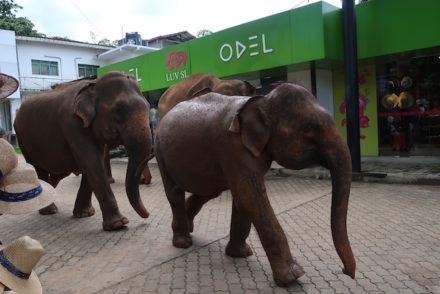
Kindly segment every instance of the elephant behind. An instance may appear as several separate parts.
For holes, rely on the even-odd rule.
[[[148,213],[140,199],[139,190],[139,180],[141,172],[146,166],[152,143],[149,125],[149,105],[141,93],[137,82],[132,76],[116,72],[108,72],[98,79],[83,79],[57,85],[54,89],[35,96],[23,102],[17,114],[14,125],[22,152],[27,162],[34,166],[40,179],[44,180],[56,187],[59,181],[71,173],[82,174],[81,182],[73,211],[74,218],[94,215],[94,209],[91,203],[92,192],[95,193],[102,211],[104,231],[118,229],[128,223],[128,219],[120,213],[115,197],[108,182],[103,159],[105,145],[113,146],[124,145],[129,157],[125,184],[128,198],[132,206],[141,217],[148,218]],[[45,214],[56,213],[57,207],[53,204],[39,212]]]
[[[252,96],[255,92],[255,87],[250,84],[249,82],[236,79],[232,79],[228,80],[220,79],[216,76],[212,74],[195,74],[190,76],[186,79],[172,86],[166,90],[160,98],[158,105],[158,109],[160,118],[164,117],[174,106],[180,102],[191,99],[197,96],[210,92],[214,92],[230,96]]]
[[[194,228],[194,218],[205,203],[229,188],[233,198],[230,239],[226,247],[226,254],[233,257],[245,257],[253,254],[246,241],[253,223],[270,262],[275,282],[280,286],[285,286],[304,274],[302,268],[292,257],[286,237],[270,204],[264,183],[264,176],[274,161],[287,168],[300,169],[319,164],[329,169],[332,177],[331,230],[335,247],[344,265],[344,273],[354,278],[355,272],[355,262],[348,237],[346,223],[351,181],[351,160],[348,148],[331,115],[319,105],[315,97],[303,87],[293,84],[282,84],[265,96],[245,97],[227,97],[213,92],[178,104],[162,119],[155,141],[155,150],[166,194],[172,210],[173,245],[180,248],[186,248],[192,245],[190,234]],[[185,200],[185,192],[194,193]]]

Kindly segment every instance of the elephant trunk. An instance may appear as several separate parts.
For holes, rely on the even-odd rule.
[[[143,218],[147,218],[149,215],[140,197],[139,188],[139,183],[142,172],[147,165],[151,151],[151,132],[149,128],[136,127],[126,131],[126,132],[123,136],[123,140],[127,153],[129,159],[127,168],[125,185],[128,198],[130,203],[137,213]],[[148,120],[148,114],[146,117],[141,117]],[[135,124],[138,126],[144,124]]]
[[[344,273],[354,278],[356,265],[354,257],[347,234],[347,214],[352,175],[351,157],[347,146],[344,140],[336,129],[331,134],[332,138],[327,141],[332,143],[326,145],[325,158],[331,175],[332,183],[331,225],[332,236],[334,245],[338,254],[344,265]]]

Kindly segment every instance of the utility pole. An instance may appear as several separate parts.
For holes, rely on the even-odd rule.
[[[352,160],[352,172],[361,172],[360,145],[359,105],[358,73],[357,58],[357,38],[356,27],[355,4],[355,0],[342,0],[342,13],[343,23],[344,45],[344,57],[345,69],[344,73],[345,79],[345,95],[347,127],[347,142],[349,147]]]

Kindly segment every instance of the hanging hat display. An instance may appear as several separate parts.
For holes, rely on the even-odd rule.
[[[408,76],[404,76],[401,81],[400,84],[402,88],[406,90],[411,88],[413,84],[413,80],[412,78]]]
[[[5,98],[7,97],[16,91],[18,87],[18,81],[14,77],[1,73],[0,74],[0,100]]]
[[[392,93],[393,94],[387,94],[382,97],[382,106],[387,109],[391,109],[395,108],[398,104],[399,98],[396,94]]]
[[[408,91],[404,91],[402,92],[401,92],[398,98],[398,107],[401,109],[405,109],[409,108],[413,106],[415,101],[413,95]]]

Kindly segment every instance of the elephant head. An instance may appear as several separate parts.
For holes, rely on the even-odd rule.
[[[220,79],[213,75],[201,75],[201,77],[188,91],[185,97],[191,98],[205,94],[209,92],[213,92],[230,96],[251,96],[255,94],[255,87],[246,81],[235,79]]]
[[[240,134],[242,145],[255,157],[266,157],[289,169],[301,169],[315,165],[322,165],[330,170],[332,181],[331,228],[334,245],[344,265],[344,273],[354,278],[355,274],[355,261],[347,234],[346,221],[352,174],[351,157],[347,146],[330,114],[318,104],[317,99],[303,87],[292,84],[282,84],[265,96],[256,96],[249,99],[237,112],[230,126],[229,131]]]
[[[212,74],[194,74],[182,81],[168,88],[160,98],[158,105],[158,109],[161,119],[176,105],[179,103],[210,92],[220,93],[229,96],[252,96],[255,92],[255,87],[250,84],[249,82],[235,79],[227,80],[220,79]]]
[[[132,206],[141,217],[148,217],[148,213],[140,199],[139,190],[139,179],[142,171],[147,164],[152,142],[151,137],[151,131],[149,127],[149,104],[141,93],[137,81],[132,76],[116,72],[110,72],[95,80],[84,81],[74,97],[74,112],[82,121],[83,128],[91,128],[95,141],[102,147],[106,144],[111,146],[124,145],[129,158],[125,184],[128,197]]]

